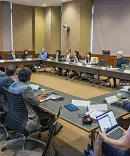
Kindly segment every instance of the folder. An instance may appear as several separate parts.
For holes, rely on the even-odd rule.
[[[64,107],[70,111],[76,111],[80,109],[76,106],[72,104],[68,104],[64,106]]]

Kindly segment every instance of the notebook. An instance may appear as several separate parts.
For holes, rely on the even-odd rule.
[[[72,104],[68,104],[64,106],[64,107],[70,111],[76,111],[80,109],[76,106]]]

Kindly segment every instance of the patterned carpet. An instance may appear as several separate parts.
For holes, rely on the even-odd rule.
[[[62,120],[59,122],[61,123],[65,126],[64,127],[59,134],[54,137],[54,143],[56,148],[59,152],[60,156],[83,156],[83,151],[85,147],[86,149],[87,144],[91,141],[88,139],[88,133],[84,132],[86,131],[81,130],[78,128]],[[17,150],[22,149],[22,142],[20,141],[16,143],[15,143],[7,148],[5,152],[1,152],[0,150],[0,156],[13,156],[13,153]],[[3,139],[5,138],[4,132],[1,128],[0,131],[0,148],[7,142]],[[41,149],[40,145],[36,144],[29,142],[31,143],[28,143],[26,148],[28,149],[32,149],[32,147],[35,147],[37,151],[41,151]],[[43,140],[46,140],[48,135],[44,133],[42,135]]]

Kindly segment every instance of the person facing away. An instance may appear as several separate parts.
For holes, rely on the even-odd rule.
[[[8,112],[8,104],[6,99],[5,92],[4,88],[8,89],[10,86],[14,81],[14,79],[13,78],[16,73],[16,67],[13,65],[9,65],[6,69],[5,75],[4,73],[3,76],[0,76],[0,110],[6,112]]]
[[[11,53],[9,55],[9,60],[18,59],[20,59],[19,55],[17,54],[15,49],[13,49]]]
[[[38,54],[38,58],[43,59],[47,59],[48,57],[48,52],[45,52],[47,51],[43,48],[39,55]]]
[[[117,68],[121,68],[122,64],[127,64],[126,60],[123,56],[123,52],[122,51],[118,51],[117,54]]]
[[[3,60],[3,57],[1,53],[0,56],[0,60]]]
[[[22,59],[26,59],[29,54],[29,52],[27,48],[25,51],[24,49],[24,52],[21,56]]]
[[[41,112],[37,106],[40,104],[40,100],[46,98],[46,95],[35,95],[32,90],[30,86],[27,84],[30,82],[31,78],[31,74],[32,74],[30,69],[26,67],[25,67],[21,69],[20,69],[18,73],[18,81],[14,82],[9,88],[9,92],[16,94],[22,94],[25,104],[26,107],[28,112],[28,120],[26,126],[26,130],[29,131],[37,130],[41,127],[40,124],[42,124],[42,121],[44,122],[43,124],[45,124],[45,120],[49,122],[47,124],[49,128],[50,130],[53,124],[55,120],[55,116],[48,113],[42,110]],[[58,124],[55,132],[59,132],[62,128],[63,126],[59,124]]]

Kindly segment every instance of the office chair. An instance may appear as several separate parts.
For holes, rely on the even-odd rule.
[[[100,75],[97,75],[95,80],[93,82],[92,87],[96,86],[95,85],[95,84],[100,83],[99,89],[100,88],[104,85],[108,83],[109,79],[108,77],[105,77],[105,79],[100,78]],[[107,65],[107,60],[105,59],[100,59],[98,65],[98,66],[102,67],[106,67]]]
[[[40,152],[25,150],[26,151],[22,150],[18,151],[16,153],[15,152],[13,156],[58,156],[58,152],[55,148],[53,144],[53,139],[54,131],[58,122],[58,121],[60,117],[60,112],[61,108],[60,106],[58,113],[56,121],[53,123],[49,136],[46,146],[45,146],[43,151],[42,153]]]
[[[9,140],[10,136],[9,138],[9,134],[7,128],[5,126],[4,121],[6,114],[6,112],[2,111],[0,111],[0,127],[4,129],[6,136],[6,140]],[[0,106],[2,109],[2,103],[3,95],[0,95]]]
[[[34,141],[42,144],[45,145],[45,143],[40,140],[36,139],[35,140],[32,136],[37,134],[38,135],[40,136],[40,132],[39,130],[35,131],[28,131],[26,130],[26,126],[28,119],[28,112],[25,105],[24,100],[22,96],[22,94],[14,94],[7,91],[9,90],[5,90],[9,107],[9,111],[8,112],[5,119],[5,126],[16,132],[16,134],[20,134],[20,137],[14,139],[7,142],[1,149],[1,151],[5,151],[7,146],[8,145],[16,142],[20,140],[24,141],[23,142],[23,148],[24,150],[27,141]]]

